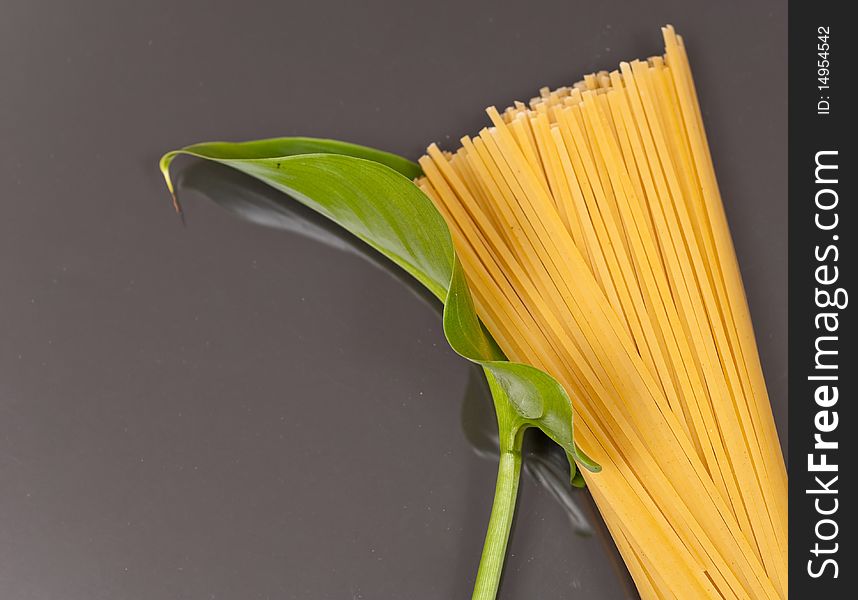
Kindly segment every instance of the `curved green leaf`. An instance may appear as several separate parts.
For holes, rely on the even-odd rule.
[[[572,403],[563,387],[551,375],[530,366],[509,361],[479,321],[465,277],[455,253],[447,225],[429,198],[410,180],[419,173],[419,168],[405,159],[364,147],[334,141],[305,138],[281,138],[256,142],[198,144],[165,154],[160,163],[168,187],[173,191],[169,170],[172,160],[181,153],[221,163],[258,178],[339,224],[411,274],[444,303],[443,326],[448,343],[459,355],[482,366],[490,385],[498,421],[501,455],[495,500],[473,598],[495,598],[511,522],[518,482],[522,433],[527,427],[538,427],[566,451],[572,467],[573,482],[581,483],[574,463],[595,472],[600,469],[574,442]]]
[[[199,149],[200,153],[212,159],[224,158],[222,159],[239,158],[248,159],[271,158],[309,154],[335,154],[370,160],[387,166],[411,180],[421,174],[420,168],[416,163],[394,154],[363,146],[337,140],[302,137],[281,137],[241,142],[210,142],[184,147],[184,151],[193,152]],[[169,154],[164,157],[169,161]]]
[[[186,154],[222,163],[250,175],[280,190],[339,224],[389,258],[416,278],[445,303],[444,330],[451,347],[462,356],[489,369],[509,399],[520,425],[537,426],[589,470],[598,471],[598,466],[574,444],[572,404],[563,387],[553,377],[531,366],[509,362],[479,322],[467,284],[457,260],[446,224],[434,205],[407,177],[419,174],[419,168],[411,162],[391,154],[344,142],[307,138],[277,138],[255,142],[234,143],[220,142],[198,144],[165,154],[159,165],[172,191],[169,166],[177,154]]]

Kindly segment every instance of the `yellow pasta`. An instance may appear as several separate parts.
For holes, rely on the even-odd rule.
[[[714,173],[682,37],[665,27],[666,55],[622,64],[618,70],[587,75],[581,82],[552,91],[544,87],[528,104],[517,102],[503,112],[487,109],[492,125],[467,138],[455,153],[444,153],[433,144],[420,162],[425,174],[417,183],[447,219],[481,318],[509,358],[544,369],[564,385],[573,401],[579,445],[604,467],[599,474],[583,474],[643,598],[685,598],[775,599],[787,597],[787,476],[763,378],[741,279]]]

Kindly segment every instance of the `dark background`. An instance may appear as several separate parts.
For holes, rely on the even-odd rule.
[[[172,211],[155,163],[163,151],[197,141],[299,135],[340,138],[415,157],[433,140],[447,146],[486,123],[482,107],[530,97],[540,86],[570,83],[586,72],[662,52],[659,26],[671,22],[685,35],[745,282],[780,432],[786,434],[786,7],[784,2],[401,2],[43,2],[4,0],[0,9],[0,531],[0,599],[432,599],[469,597],[490,505],[496,463],[477,452],[465,432],[473,419],[492,419],[486,396],[471,367],[445,346],[437,310],[362,256],[305,237],[244,223],[190,189],[184,196],[190,226],[183,229]],[[535,478],[525,474],[501,598],[623,598],[627,584],[594,518],[592,537],[577,536],[566,508]],[[588,515],[586,493],[567,498]],[[466,411],[462,404],[485,403],[485,411]]]

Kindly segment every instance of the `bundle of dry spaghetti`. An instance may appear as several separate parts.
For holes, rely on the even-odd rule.
[[[464,139],[456,153],[442,152],[433,144],[420,162],[426,176],[417,181],[446,218],[477,305],[478,313],[510,360],[531,364],[556,376],[574,401],[577,441],[604,468],[599,474],[583,474],[643,598],[696,598],[773,599],[787,596],[787,477],[761,369],[750,317],[682,39],[669,27],[663,29],[666,55],[620,65],[619,71],[592,74],[573,86],[542,92],[528,104],[517,103],[502,113],[488,108],[492,126]]]

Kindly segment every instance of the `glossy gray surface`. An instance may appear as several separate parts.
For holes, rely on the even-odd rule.
[[[779,428],[786,432],[786,3],[616,2],[465,3],[133,2],[30,2],[6,0],[0,19],[0,175],[3,192],[0,249],[0,599],[427,599],[468,597],[488,515],[494,475],[488,395],[472,368],[452,354],[443,341],[437,309],[344,238],[298,211],[289,233],[247,224],[213,203],[268,191],[214,170],[185,169],[185,200],[190,226],[182,229],[172,212],[154,163],[162,151],[193,141],[299,134],[341,138],[416,157],[430,140],[448,143],[484,124],[481,107],[529,97],[539,86],[566,84],[585,72],[661,51],[658,26],[672,21],[686,37],[746,284]],[[533,440],[501,598],[625,598],[626,581],[584,493],[570,496],[596,534],[586,538],[544,480],[553,455]]]

